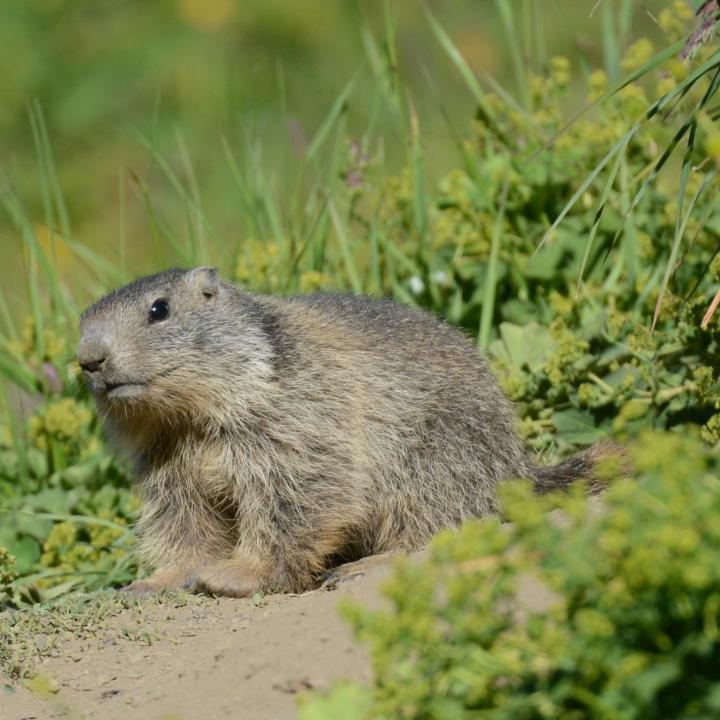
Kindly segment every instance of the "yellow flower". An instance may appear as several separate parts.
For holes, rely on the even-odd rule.
[[[710,419],[703,427],[701,431],[701,436],[707,443],[716,444],[720,442],[720,414],[715,414]]]
[[[43,553],[40,561],[42,565],[50,567],[57,566],[65,557],[76,541],[76,528],[72,523],[66,522],[62,522],[54,525],[45,541],[43,548]]]
[[[28,435],[33,446],[43,450],[47,449],[47,439],[45,435],[45,428],[43,418],[41,415],[32,415],[28,421]]]
[[[93,435],[87,442],[83,448],[80,455],[82,459],[92,457],[99,454],[104,448],[102,441],[98,437]]]
[[[44,410],[36,413],[28,421],[28,433],[34,446],[43,449],[47,449],[47,436],[52,437],[62,441],[75,443],[81,439],[92,418],[92,413],[88,408],[71,398],[65,398],[48,404]]]
[[[550,63],[551,78],[553,82],[558,88],[562,88],[566,87],[570,79],[570,61],[565,57],[558,56],[551,58]]]
[[[626,116],[632,119],[636,119],[642,116],[646,112],[648,105],[648,101],[644,91],[639,85],[634,84],[630,84],[618,92],[618,96],[621,101],[622,110]]]
[[[677,83],[673,77],[669,74],[663,74],[658,80],[656,86],[656,96],[661,97],[673,91],[677,87]]]
[[[47,432],[61,438],[72,439],[77,439],[92,419],[92,414],[89,409],[71,398],[65,398],[48,405],[45,414],[45,427]]]
[[[720,167],[720,131],[716,131],[708,134],[705,138],[703,144],[705,151],[712,160]]]
[[[50,327],[44,327],[41,335],[43,347],[42,361],[50,362],[57,365],[66,362],[68,353],[66,340]],[[19,343],[13,343],[10,349],[18,352],[30,360],[35,360],[38,351],[38,347],[35,323],[33,317],[28,317],[24,322]]]
[[[608,90],[608,77],[604,71],[600,70],[593,71],[589,78],[589,84],[588,99],[591,103],[596,100]]]
[[[621,62],[621,68],[626,72],[632,72],[647,62],[652,58],[654,51],[653,43],[646,38],[640,38],[628,48]]]
[[[562,295],[556,291],[551,291],[549,298],[549,302],[551,307],[558,315],[563,316],[569,315],[572,311],[575,304],[570,297]]]
[[[529,86],[533,100],[536,104],[542,107],[547,103],[548,98],[551,87],[550,81],[546,77],[538,75],[530,74],[529,79]]]
[[[280,250],[274,241],[261,241],[253,238],[246,241],[238,259],[236,269],[236,278],[243,283],[254,284],[260,281],[272,287],[277,283],[277,275],[276,270],[280,254]]]
[[[591,404],[595,398],[596,394],[596,386],[590,383],[582,383],[578,388],[577,397],[581,406],[591,406]]]
[[[299,286],[301,294],[302,293],[312,292],[326,287],[329,283],[328,277],[323,273],[316,271],[307,271],[301,274]]]
[[[675,0],[670,8],[664,8],[658,15],[658,22],[661,28],[673,39],[678,39],[684,35],[689,21],[694,15],[684,0]]]
[[[92,546],[98,550],[109,548],[113,543],[124,535],[125,531],[118,527],[118,528],[97,524],[90,524],[89,529],[90,539]],[[116,524],[122,526],[126,524],[123,518],[113,516],[112,521]],[[100,519],[109,520],[112,516],[107,511],[100,514]]]

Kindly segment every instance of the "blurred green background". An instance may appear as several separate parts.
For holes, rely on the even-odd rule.
[[[629,3],[604,0],[591,15],[594,3],[571,0],[512,0],[512,27],[495,0],[402,1],[252,0],[3,0],[0,12],[0,187],[17,191],[41,241],[49,235],[43,210],[43,178],[29,113],[34,102],[44,119],[75,238],[114,262],[126,257],[129,276],[158,269],[167,263],[153,241],[147,208],[150,202],[171,226],[185,224],[162,162],[175,171],[181,183],[193,183],[215,237],[234,246],[246,235],[237,187],[232,181],[224,142],[241,165],[262,174],[272,184],[303,182],[297,171],[310,142],[335,102],[346,100],[347,134],[361,136],[369,132],[383,140],[385,168],[394,172],[407,163],[407,138],[377,80],[384,62],[399,78],[397,91],[414,107],[421,125],[426,174],[430,182],[458,162],[454,132],[466,134],[474,113],[474,99],[430,29],[423,7],[428,7],[482,80],[493,78],[522,101],[527,67],[541,73],[552,56],[562,54],[586,67],[606,67],[611,78],[618,76],[618,48],[604,46],[604,36],[621,46],[639,34],[666,43],[653,14],[669,4],[660,0]],[[4,212],[0,220],[0,279],[12,310],[24,306],[26,271],[19,235]],[[62,279],[81,286],[86,273],[59,240],[56,257]],[[566,101],[579,107],[586,98],[569,92]],[[93,293],[74,287],[73,295],[86,300]],[[388,33],[394,38],[396,49],[388,50]],[[602,34],[606,24],[612,24],[616,32]]]

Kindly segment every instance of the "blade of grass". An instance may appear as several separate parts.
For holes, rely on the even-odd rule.
[[[651,171],[635,195],[629,208],[625,214],[624,219],[636,209],[646,192],[654,183],[665,165],[673,154],[679,143],[692,127],[696,113],[700,110],[720,84],[720,71],[718,69],[704,96],[696,105],[694,110],[690,112],[688,118],[681,126],[668,144]],[[617,231],[609,250],[613,247],[622,233],[625,226]]]
[[[309,161],[316,162],[318,158],[318,154],[320,149],[331,132],[332,129],[342,115],[346,113],[348,99],[357,81],[358,73],[357,73],[343,89],[333,103],[325,119],[318,129],[310,143],[306,155]]]
[[[122,537],[129,537],[133,534],[133,530],[126,525],[122,525],[112,521],[88,515],[70,514],[42,512],[38,512],[13,508],[4,508],[0,507],[0,514],[13,514],[60,522],[72,522],[87,525],[94,525],[111,528],[123,532]],[[119,542],[120,538],[114,542]]]
[[[530,108],[530,97],[528,83],[528,74],[524,62],[523,51],[518,41],[519,35],[517,22],[515,18],[510,0],[495,0],[495,5],[498,11],[506,40],[505,44],[509,51],[517,88],[520,98],[520,104],[526,108]]]
[[[403,121],[402,116],[401,95],[399,89],[397,66],[393,64],[393,60],[396,56],[396,50],[394,42],[394,28],[387,29],[388,20],[386,20],[385,41],[381,50],[368,23],[364,22],[360,30],[363,48],[375,82],[374,87],[379,89],[376,100],[376,105],[390,117],[394,127],[399,126]]]
[[[692,155],[694,150],[696,125],[693,125],[689,138],[679,186],[679,198],[674,237],[671,251],[662,280],[656,304],[651,327],[651,332],[653,332],[660,314],[663,300],[671,277],[675,269],[677,257],[686,226],[697,201],[709,184],[716,176],[715,171],[707,173],[691,200],[683,216],[683,201],[688,178],[692,165]]]
[[[604,157],[587,177],[561,211],[549,229],[543,236],[535,251],[535,255],[544,245],[550,236],[559,225],[570,210],[590,186],[598,175],[615,155],[620,152],[630,141],[640,128],[640,123],[635,123],[632,127],[621,139],[616,142]]]
[[[697,228],[693,236],[688,243],[684,254],[687,254],[697,238],[706,230],[708,221],[715,211],[718,197],[720,194],[720,187],[715,186],[713,190],[711,198],[707,203],[697,223]],[[715,259],[720,253],[720,244],[718,244],[714,252],[707,260],[703,268],[694,279],[692,284],[683,298],[686,303],[696,292],[702,280],[710,268]]]
[[[45,258],[39,250],[36,235],[19,200],[15,194],[7,193],[3,195],[4,205],[11,219],[20,233],[23,250],[23,259],[26,269],[27,282],[26,286],[30,303],[31,316],[33,321],[33,327],[36,359],[39,366],[45,360],[45,322],[38,277],[38,262],[43,262]]]
[[[257,207],[254,201],[248,184],[243,177],[238,163],[225,136],[223,136],[221,140],[222,147],[234,182],[240,192],[240,199],[242,203],[242,217],[246,227],[246,236],[253,237],[260,237],[262,234],[261,224],[257,216]]]
[[[614,22],[617,12],[613,0],[604,0],[602,8],[601,21],[602,28],[601,33],[602,38],[603,56],[606,72],[611,82],[617,83],[620,73],[620,53],[618,45],[618,32],[614,26]]]
[[[120,264],[120,268],[123,275],[127,277],[127,243],[126,220],[126,194],[125,173],[121,168],[118,172],[118,245]]]
[[[188,203],[188,207],[191,212],[194,229],[192,236],[196,241],[191,245],[191,261],[193,265],[208,265],[210,261],[207,230],[209,226],[209,221],[204,209],[192,160],[182,133],[176,127],[176,141],[178,146],[180,158],[187,178],[188,187],[187,194],[192,199],[192,203]]]
[[[403,110],[401,89],[398,69],[399,65],[395,35],[395,27],[390,8],[390,1],[384,0],[383,7],[385,38],[386,66],[385,70],[391,94],[394,100],[393,105],[393,109],[397,117],[401,119]]]
[[[602,216],[619,169],[625,156],[625,152],[627,147],[627,143],[620,147],[616,155],[615,160],[609,171],[608,176],[605,182],[599,199],[597,208],[581,262],[576,288],[576,298],[579,297],[582,282],[590,254],[599,225]]]
[[[498,138],[504,138],[504,134],[499,128],[495,115],[486,98],[486,94],[479,82],[475,73],[458,49],[427,7],[423,5],[423,9],[431,29],[442,47],[466,84],[478,106],[479,110],[488,126]]]
[[[31,105],[30,122],[38,163],[45,218],[45,223],[50,239],[50,250],[51,260],[49,264],[48,271],[44,273],[50,297],[50,317],[52,324],[56,329],[61,330],[64,323],[62,294],[59,283],[55,226],[55,220],[51,198],[50,179],[51,170],[50,166],[51,160],[49,145],[40,107],[37,101]],[[44,253],[39,246],[39,251]]]
[[[509,190],[509,169],[505,175],[491,241],[490,253],[486,273],[478,341],[478,345],[483,351],[488,349],[495,306],[495,299],[497,288],[497,271],[500,242],[504,222]]]
[[[161,240],[165,240],[171,247],[175,255],[180,259],[183,264],[191,265],[191,259],[186,250],[176,240],[174,234],[162,220],[156,211],[149,190],[144,180],[133,171],[129,170],[130,177],[139,193],[144,205],[146,214],[149,224],[157,262],[164,263],[164,256]]]
[[[37,381],[34,374],[19,362],[15,359],[0,352],[0,375],[25,392],[29,394],[34,394],[37,390]]]
[[[4,339],[17,340],[19,337],[19,332],[16,325],[9,308],[5,294],[4,288],[0,286],[0,318],[4,326],[2,333]]]
[[[319,210],[316,214],[314,220],[304,234],[304,238],[299,247],[292,260],[289,273],[291,277],[298,274],[299,265],[309,247],[313,241],[317,229],[327,218],[327,199],[326,197]]]
[[[634,283],[640,270],[640,258],[638,248],[635,215],[630,209],[631,202],[629,188],[629,169],[626,155],[624,153],[622,157],[620,183],[621,187],[620,200],[623,217],[623,231],[622,254],[626,262],[627,277],[630,283]]]
[[[188,204],[203,232],[212,233],[212,229],[209,225],[208,220],[199,203],[199,196],[194,195],[192,189],[188,189],[180,179],[177,174],[155,146],[150,139],[140,134],[140,140],[150,154],[152,160],[167,179],[179,198]],[[201,260],[203,256],[201,248],[191,246],[190,251],[180,249],[179,245],[165,224],[157,227],[164,227],[163,234],[172,245],[175,251],[179,253],[185,263],[196,264],[195,260]],[[142,186],[144,188],[143,195],[147,209],[152,206],[149,190],[143,181]],[[191,165],[188,171],[189,181],[192,187],[193,172]],[[157,213],[153,212],[154,219],[157,223]],[[137,174],[132,176],[137,178]]]
[[[414,221],[424,247],[427,235],[427,203],[425,186],[423,153],[420,138],[419,120],[412,99],[408,97],[408,104],[410,115],[411,165],[412,175]]]
[[[8,395],[11,390],[6,384],[0,383],[0,388],[5,399],[5,403],[6,407],[12,407],[19,403],[21,412],[10,411],[5,415],[8,423],[14,453],[17,459],[20,479],[24,483],[30,475],[28,455],[27,438],[25,432],[23,408],[24,400],[23,395],[17,386],[13,387],[12,391],[15,395],[15,400],[20,402],[12,402]]]
[[[53,156],[48,133],[41,107],[37,100],[32,103],[32,111],[34,115],[40,142],[40,150],[44,157],[44,164],[47,177],[52,193],[63,237],[67,240],[72,240],[73,236],[69,213],[62,194],[56,167]]]
[[[328,202],[328,208],[336,236],[338,240],[345,267],[353,292],[357,294],[362,293],[362,285],[358,271],[351,251],[349,238],[346,227],[339,215],[333,199],[329,197]]]

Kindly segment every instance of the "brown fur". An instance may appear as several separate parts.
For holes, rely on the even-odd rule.
[[[417,549],[439,530],[494,512],[496,484],[517,477],[533,478],[539,491],[561,487],[578,478],[590,478],[595,457],[591,450],[555,468],[535,468],[516,435],[514,412],[468,337],[431,315],[384,300],[330,294],[283,299],[250,295],[219,279],[210,268],[169,272],[136,281],[102,299],[82,316],[79,358],[111,434],[133,457],[145,505],[138,530],[144,555],[158,572],[130,587],[137,593],[175,587],[239,597],[259,590],[302,591],[315,586],[325,571],[338,563],[392,550]],[[153,322],[148,309],[161,297],[169,302],[170,316]]]

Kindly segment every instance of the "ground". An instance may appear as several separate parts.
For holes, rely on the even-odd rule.
[[[323,691],[340,678],[370,681],[370,663],[365,649],[357,643],[337,610],[340,602],[347,599],[375,607],[383,603],[380,587],[392,568],[392,556],[384,555],[347,564],[320,589],[297,595],[275,595],[237,600],[184,595],[150,600],[133,600],[114,592],[86,600],[86,605],[71,604],[63,611],[33,611],[15,628],[16,655],[28,671],[25,682],[0,680],[0,720],[236,720],[294,720],[297,716],[298,696],[309,690]],[[546,609],[555,597],[532,573],[519,577],[517,601],[518,621],[522,622],[526,612]],[[411,560],[423,559],[424,552],[414,553]],[[4,620],[0,613],[0,641]]]
[[[175,601],[142,603],[110,613],[88,633],[68,632],[51,654],[35,663],[36,677],[25,684],[11,683],[0,689],[0,720],[78,720],[85,718],[148,720],[216,720],[236,717],[245,720],[289,720],[297,716],[297,695],[309,689],[325,689],[337,678],[370,679],[367,653],[353,639],[347,624],[338,616],[338,601],[350,597],[364,603],[378,602],[379,586],[389,570],[387,561],[339,583],[333,591],[323,588],[300,595],[279,595],[240,600],[192,597],[184,603]],[[40,648],[49,641],[46,633],[37,632],[31,640]]]

